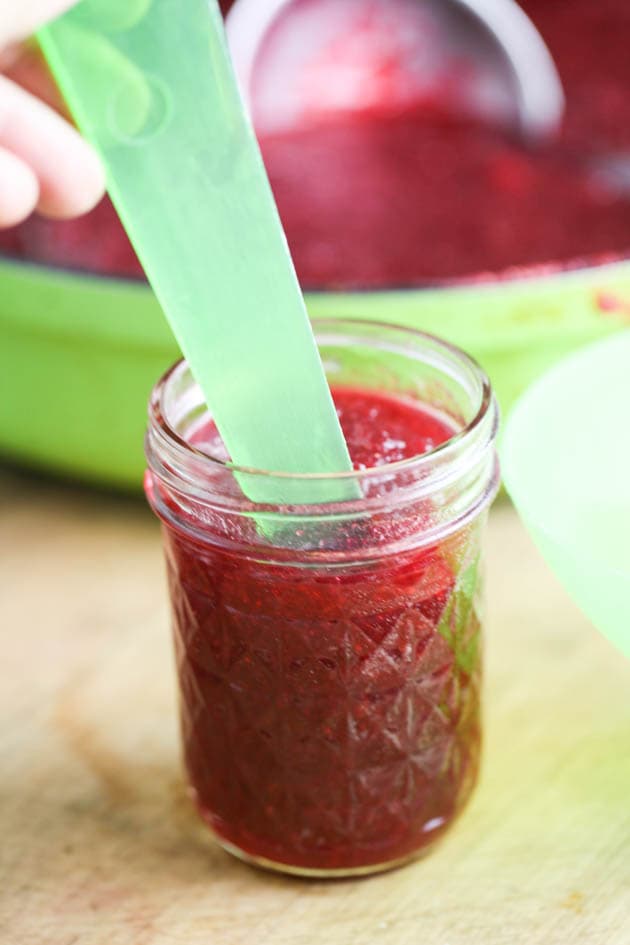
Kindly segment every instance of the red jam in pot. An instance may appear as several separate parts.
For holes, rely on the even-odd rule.
[[[252,860],[302,872],[343,873],[387,867],[419,854],[447,828],[468,799],[477,777],[480,749],[479,689],[481,672],[478,604],[479,524],[475,521],[436,544],[332,565],[265,560],[199,537],[165,517],[164,531],[180,687],[185,760],[197,807],[223,845]],[[409,399],[343,387],[332,390],[356,470],[393,463],[431,451],[452,437],[455,430],[446,418]],[[198,447],[217,450],[217,431],[207,427],[193,438]],[[367,528],[378,528],[378,518],[372,518]],[[149,499],[155,486],[149,476]]]
[[[305,287],[373,288],[420,285],[493,273],[515,275],[514,269],[605,260],[630,252],[630,187],[608,185],[600,170],[630,147],[630,3],[620,0],[519,0],[546,42],[557,65],[567,98],[565,119],[558,135],[542,145],[529,145],[500,124],[467,112],[465,97],[483,63],[471,54],[443,73],[436,88],[428,81],[445,37],[432,43],[431,22],[440,4],[415,4],[400,0],[296,0],[265,41],[254,71],[254,104],[262,150],[301,282]],[[289,96],[302,97],[302,109],[292,122],[279,123],[272,108]],[[311,51],[327,20],[338,20],[341,31],[319,50],[319,62]],[[492,77],[480,77],[479,88],[487,90]],[[506,90],[495,78],[494,98]],[[292,51],[297,45],[303,53],[299,60]],[[414,33],[421,16],[427,23]]]
[[[466,60],[434,88],[417,93],[414,68],[431,69],[436,48],[429,28],[418,36],[411,31],[421,5],[401,0],[298,0],[266,43],[256,69],[255,94],[267,103],[265,116],[255,109],[258,133],[270,178],[302,285],[308,288],[389,288],[479,277],[520,275],[522,269],[546,272],[551,266],[575,266],[630,254],[630,187],[607,187],[596,170],[601,162],[630,152],[630,3],[626,0],[519,0],[548,46],[557,65],[567,98],[566,117],[558,137],[535,148],[497,125],[478,120],[459,107],[480,63]],[[0,233],[0,251],[45,263],[114,274],[141,276],[143,271],[108,201],[80,220],[60,223],[35,216],[13,231]],[[346,26],[308,76],[317,110],[275,129],[265,118],[277,113],[287,93],[301,88],[316,32],[341,8],[347,9]],[[41,89],[41,75],[32,52],[9,72],[18,82],[55,101],[54,87]],[[226,13],[233,0],[225,0],[221,7]]]

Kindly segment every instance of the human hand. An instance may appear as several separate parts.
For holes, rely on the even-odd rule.
[[[4,75],[0,75],[0,229],[20,222],[36,209],[46,216],[57,218],[70,218],[87,212],[100,200],[104,191],[104,174],[99,158],[91,147],[69,123],[41,100]],[[42,25],[75,4],[77,0],[0,0],[0,68],[9,66],[15,58],[19,43]]]

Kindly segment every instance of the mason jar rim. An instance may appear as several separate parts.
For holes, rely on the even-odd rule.
[[[313,318],[312,323],[316,332],[332,325],[336,330],[345,325],[351,330],[359,331],[363,328],[391,330],[417,340],[423,340],[466,367],[479,384],[479,406],[471,420],[446,441],[428,452],[391,463],[338,473],[290,473],[242,466],[213,456],[193,445],[178,433],[168,420],[165,400],[171,383],[191,371],[187,362],[183,357],[165,372],[154,387],[149,404],[149,416],[153,432],[168,449],[174,449],[182,457],[193,457],[215,471],[220,470],[238,475],[296,482],[362,482],[392,474],[401,474],[429,467],[438,459],[448,461],[467,441],[471,441],[490,413],[494,411],[496,415],[489,434],[487,446],[494,440],[498,427],[498,411],[489,378],[476,360],[457,346],[435,335],[405,326],[374,320],[347,318]]]

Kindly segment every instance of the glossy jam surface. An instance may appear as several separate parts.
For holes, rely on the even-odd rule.
[[[337,413],[356,471],[395,463],[430,452],[451,438],[455,430],[452,421],[433,412],[420,408],[417,401],[372,390],[335,386],[333,393]],[[229,458],[216,427],[211,423],[203,426],[190,437],[191,444],[224,463]]]
[[[447,828],[469,797],[477,775],[480,744],[479,694],[480,672],[478,597],[479,529],[476,524],[434,546],[364,561],[305,567],[303,561],[276,563],[225,548],[165,525],[165,541],[181,693],[182,729],[187,769],[198,807],[219,838],[249,857],[300,870],[349,871],[388,865],[417,854]],[[419,454],[450,438],[453,430],[445,421],[409,401],[340,388],[333,392],[356,467],[392,461]],[[203,441],[211,445],[216,438],[207,429]]]

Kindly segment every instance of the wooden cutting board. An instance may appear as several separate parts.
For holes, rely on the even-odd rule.
[[[158,527],[140,500],[107,496],[0,472],[0,631],[2,639],[2,682],[0,689],[0,941],[5,945],[342,945],[630,945],[630,667],[580,616],[533,548],[509,505],[495,507],[490,527],[486,761],[480,790],[452,835],[427,859],[397,872],[367,880],[332,883],[290,880],[257,872],[229,858],[206,837],[186,799],[179,768],[174,685]]]

